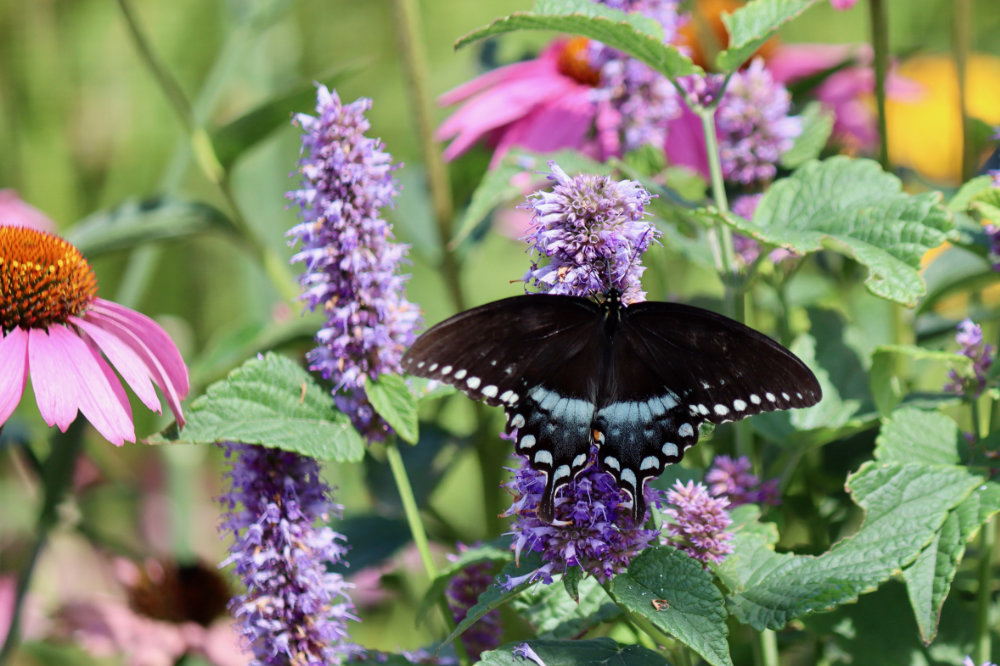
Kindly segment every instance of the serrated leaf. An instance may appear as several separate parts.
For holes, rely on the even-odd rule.
[[[335,408],[331,395],[302,368],[291,360],[273,353],[269,353],[260,358],[251,359],[229,374],[227,378],[208,387],[205,394],[193,402],[186,412],[187,424],[173,440],[194,443],[210,443],[228,441],[265,446],[303,454],[322,460],[353,462],[361,459],[365,451],[364,441],[351,424],[349,418]],[[155,439],[153,443],[167,440]]]
[[[905,396],[900,381],[897,369],[899,356],[915,360],[930,360],[946,364],[951,367],[960,369],[971,370],[972,359],[959,354],[909,345],[884,345],[876,348],[872,355],[872,364],[870,372],[870,381],[872,394],[880,415],[887,416],[898,406]]]
[[[312,112],[316,104],[316,82],[322,83],[332,90],[346,77],[361,71],[361,65],[356,63],[340,66],[320,76],[299,82],[231,121],[211,131],[211,139],[217,160],[227,171],[245,153],[272,134],[275,130],[288,127],[294,112]]]
[[[602,623],[622,615],[620,608],[610,600],[606,592],[594,578],[586,577],[577,582],[576,600],[563,584],[541,585],[530,588],[512,603],[511,607],[532,624],[541,638],[570,638],[578,636]],[[581,571],[574,567],[568,571]]]
[[[478,663],[487,666],[534,666],[540,663],[546,666],[582,666],[590,664],[596,666],[669,666],[669,662],[661,655],[646,648],[636,645],[621,645],[609,638],[598,638],[587,640],[546,640],[538,639],[508,644],[482,654]],[[540,662],[532,658],[524,658],[519,650],[524,644],[528,646]]]
[[[803,254],[825,248],[849,256],[868,268],[867,288],[875,295],[906,305],[914,305],[926,289],[919,273],[921,260],[926,251],[943,243],[953,226],[950,214],[940,205],[941,195],[937,192],[910,194],[903,192],[899,178],[885,172],[874,161],[837,156],[823,161],[808,162],[788,177],[778,181],[763,195],[751,223],[733,214],[725,219],[740,231],[766,243],[791,248]]]
[[[969,207],[973,210],[979,212],[982,217],[996,223],[1000,223],[1000,188],[993,186],[981,190],[976,193],[970,198]]]
[[[988,481],[975,489],[960,505],[950,512],[940,531],[912,564],[903,570],[903,579],[907,587],[907,592],[923,642],[928,645],[936,636],[940,614],[968,542],[972,535],[1000,509],[1000,484]]]
[[[584,36],[621,51],[643,62],[670,79],[703,71],[673,46],[663,42],[662,29],[656,21],[637,13],[628,14],[587,0],[538,0],[532,12],[517,12],[497,20],[460,38],[455,45],[456,49],[487,37],[518,30],[548,30]]]
[[[873,589],[913,561],[933,539],[952,509],[964,501],[982,481],[962,468],[893,463],[867,463],[849,479],[848,487],[857,504],[866,510],[864,523],[856,534],[839,542],[820,557],[775,553],[771,544],[760,532],[750,531],[734,534],[734,553],[717,568],[717,573],[731,591],[726,604],[736,618],[758,630],[782,628],[789,620],[814,612],[829,610]]]
[[[723,596],[712,580],[711,574],[704,570],[699,562],[682,552],[668,546],[659,546],[645,550],[631,562],[627,570],[614,578],[610,591],[617,603],[634,615],[640,616],[662,631],[678,639],[714,666],[732,665],[728,645],[728,631]]]
[[[375,380],[365,377],[365,394],[374,409],[404,441],[415,444],[419,436],[417,401],[401,375],[383,374]]]
[[[428,610],[442,598],[448,585],[456,574],[468,566],[484,563],[510,563],[514,556],[508,545],[497,540],[493,542],[472,547],[459,553],[444,567],[439,569],[430,587],[424,595],[417,610],[416,616],[418,621],[422,619]]]
[[[791,148],[780,157],[780,165],[785,169],[795,169],[810,160],[818,158],[826,145],[833,130],[834,118],[833,113],[826,109],[818,102],[809,102],[801,113],[802,131],[795,140]]]
[[[731,14],[722,13],[722,20],[729,34],[728,48],[717,55],[716,66],[718,71],[729,72],[737,70],[783,24],[795,18],[812,5],[817,0],[751,0]]]
[[[960,451],[966,446],[956,422],[950,417],[944,414],[910,407],[904,407],[894,411],[884,423],[876,440],[875,458],[886,462],[911,463],[922,463],[928,465],[958,465],[961,461]]]
[[[174,240],[207,233],[234,233],[234,228],[229,218],[218,209],[200,202],[169,197],[156,197],[147,199],[126,201],[115,207],[94,213],[77,222],[64,235],[67,240],[78,248],[84,256],[92,259],[105,253],[127,249],[155,241]]]

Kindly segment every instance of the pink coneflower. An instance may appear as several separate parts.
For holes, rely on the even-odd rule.
[[[546,152],[566,148],[579,148],[591,153],[597,150],[589,134],[598,116],[598,106],[593,102],[592,93],[600,74],[588,62],[589,41],[582,38],[555,41],[535,59],[498,68],[442,95],[438,101],[443,105],[464,104],[441,124],[436,133],[438,140],[453,140],[444,152],[445,159],[452,160],[465,152],[483,137],[495,148],[491,166],[495,166],[511,148],[517,146],[537,152]]]
[[[80,411],[104,438],[117,445],[136,440],[129,401],[114,368],[149,409],[159,412],[162,408],[152,384],[159,386],[180,425],[184,423],[180,402],[189,389],[187,369],[174,343],[160,326],[144,315],[117,304],[97,297],[97,283],[92,269],[76,247],[55,235],[20,226],[7,226],[0,219],[0,428],[21,401],[29,374],[41,415],[47,424],[65,431]]]

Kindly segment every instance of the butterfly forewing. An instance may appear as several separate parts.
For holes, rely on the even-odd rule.
[[[620,487],[632,496],[634,518],[640,520],[645,508],[642,496],[644,482],[680,460],[687,448],[697,442],[699,425],[705,421],[719,423],[766,411],[813,405],[821,397],[820,387],[810,370],[790,352],[757,331],[708,310],[672,303],[648,302],[622,307],[616,292],[610,292],[603,305],[572,296],[520,296],[490,303],[454,316],[423,334],[402,360],[405,371],[451,384],[471,397],[505,408],[508,432],[518,432],[514,448],[547,477],[538,515],[552,521],[555,492],[586,466],[592,438],[600,444],[598,465],[613,475]]]

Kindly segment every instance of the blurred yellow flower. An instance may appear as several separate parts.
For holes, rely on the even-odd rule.
[[[887,100],[887,134],[890,158],[894,164],[911,168],[928,178],[943,183],[957,184],[961,178],[962,150],[961,118],[956,67],[948,55],[925,55],[900,62],[897,73],[923,86],[923,94],[916,98]],[[966,101],[969,115],[994,125],[1000,124],[1000,58],[983,54],[971,54],[967,64]]]

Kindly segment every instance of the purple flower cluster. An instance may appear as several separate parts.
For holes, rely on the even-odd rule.
[[[299,208],[302,221],[288,232],[293,244],[300,241],[303,247],[291,260],[305,263],[306,269],[300,279],[303,290],[302,298],[311,310],[321,309],[327,317],[326,326],[315,335],[318,346],[308,354],[309,366],[334,383],[338,407],[350,417],[357,428],[370,439],[383,439],[389,427],[374,413],[364,394],[365,377],[373,379],[386,372],[398,372],[403,351],[413,342],[419,318],[419,309],[402,296],[406,278],[397,272],[407,247],[394,243],[391,225],[381,217],[381,208],[391,204],[399,189],[391,173],[396,167],[380,141],[363,135],[370,127],[364,115],[372,103],[364,98],[344,106],[335,92],[319,86],[315,116],[297,114],[294,120],[302,129],[302,157],[298,163],[302,186],[287,195]]]
[[[545,486],[545,474],[531,469],[525,458],[506,486],[516,499],[503,516],[513,517],[512,533],[515,537],[514,550],[518,557],[525,550],[540,553],[544,563],[542,567],[522,577],[511,578],[505,584],[510,589],[527,580],[551,583],[554,576],[576,566],[603,582],[625,569],[634,557],[661,536],[659,529],[646,529],[632,520],[630,497],[617,486],[611,475],[598,469],[596,462],[597,447],[592,445],[588,465],[556,495],[553,524],[544,522],[536,515]],[[661,492],[648,486],[643,494],[648,507],[662,502]]]
[[[725,498],[731,507],[751,503],[776,505],[780,503],[777,478],[763,483],[759,478],[751,472],[752,464],[746,456],[735,459],[722,455],[715,458],[711,467],[705,475],[705,480],[709,485],[709,490],[712,496]]]
[[[995,349],[992,345],[985,343],[981,327],[967,318],[958,324],[958,332],[956,336],[956,342],[961,346],[960,353],[973,360],[973,377],[960,377],[955,370],[949,372],[949,381],[944,388],[945,391],[974,398],[979,397],[986,385],[986,375],[993,364]]]
[[[1000,271],[1000,226],[992,223],[987,223],[983,227],[989,242],[989,246],[988,257],[994,271]]]
[[[608,128],[597,127],[603,149],[609,154],[619,154],[647,145],[663,146],[666,139],[668,122],[680,116],[680,107],[676,90],[668,80],[647,65],[599,42],[591,42],[589,60],[593,69],[599,72],[600,83],[594,90],[595,101],[604,109],[598,116],[607,122]],[[594,0],[600,4],[628,12],[640,13],[659,22],[662,26],[666,43],[673,41],[684,19],[678,11],[679,0]]]
[[[753,61],[748,68],[734,73],[716,111],[716,123],[723,176],[726,181],[746,185],[766,183],[775,177],[777,163],[782,155],[790,149],[802,130],[801,117],[790,116],[791,98],[786,88],[775,80],[759,58]]]
[[[347,620],[357,620],[344,578],[328,568],[342,562],[347,549],[343,537],[324,524],[331,518],[340,516],[341,507],[330,500],[330,488],[321,480],[317,461],[294,453],[252,445],[226,444],[226,455],[232,459],[230,490],[219,499],[227,512],[219,529],[235,537],[224,565],[234,564],[236,573],[246,587],[246,593],[233,598],[229,606],[241,629],[246,646],[254,655],[253,666],[317,666],[342,663],[363,650],[350,642],[346,627]]]
[[[552,172],[548,178],[556,183],[551,192],[539,191],[529,196],[523,207],[533,211],[532,222],[526,237],[536,258],[523,280],[542,292],[586,296],[617,288],[626,304],[645,299],[639,279],[645,270],[641,263],[641,255],[659,234],[653,225],[643,220],[651,196],[638,182],[629,180],[615,181],[607,176],[581,174],[571,177],[554,162],[549,161]],[[550,259],[546,265],[540,266],[538,260],[541,256]]]
[[[487,562],[467,566],[452,578],[448,585],[445,594],[449,601],[456,624],[464,620],[468,612],[478,601],[479,597],[493,582],[493,565]],[[485,615],[461,635],[461,640],[470,658],[477,662],[481,653],[499,646],[502,638],[503,630],[500,620],[499,610],[495,609]],[[469,548],[464,544],[458,543],[458,553],[466,552]],[[449,561],[455,561],[459,555],[448,554]]]
[[[726,509],[729,503],[725,497],[712,497],[706,487],[700,483],[696,484],[690,481],[685,485],[678,480],[671,490],[667,491],[667,501],[676,507],[664,511],[673,521],[667,527],[670,538],[664,542],[674,546],[706,565],[710,562],[719,563],[732,552],[731,533],[725,532],[732,521]]]

